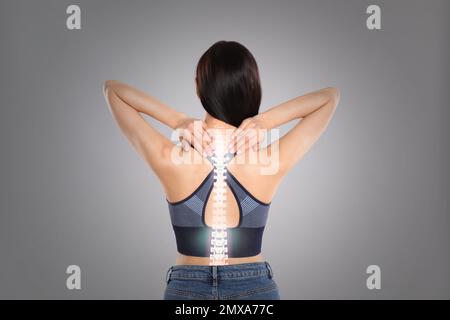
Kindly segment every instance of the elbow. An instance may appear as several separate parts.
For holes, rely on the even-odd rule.
[[[112,88],[118,81],[114,80],[106,80],[103,84],[103,93],[106,94],[108,89]]]
[[[113,80],[107,80],[103,83],[102,90],[103,94],[106,95],[107,91],[111,84],[111,81]]]
[[[333,103],[336,107],[339,102],[340,98],[340,92],[338,88],[334,87],[327,87],[323,89],[325,94],[327,95],[329,100],[328,101]]]
[[[334,87],[329,87],[331,96],[331,100],[335,102],[336,106],[337,105],[340,99],[340,92],[338,88]]]

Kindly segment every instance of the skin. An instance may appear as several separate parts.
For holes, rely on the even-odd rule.
[[[213,152],[217,135],[224,134],[227,129],[232,131],[227,149],[239,152],[229,163],[227,168],[253,196],[265,203],[271,202],[282,179],[309,150],[325,130],[334,114],[340,98],[339,90],[331,86],[302,95],[275,106],[253,117],[244,120],[238,128],[217,119],[205,112],[204,120],[192,118],[184,113],[180,112],[138,89],[116,80],[107,80],[103,87],[104,95],[114,119],[130,143],[157,176],[163,188],[168,201],[174,202],[184,199],[193,192],[214,167],[206,159],[200,163],[178,164],[173,161],[173,153],[177,154],[180,159],[192,159],[194,153],[204,156]],[[262,149],[259,144],[263,136],[260,132],[278,127],[293,120],[297,121],[296,125],[279,140],[278,148],[274,148],[274,143]],[[180,130],[181,145],[176,145],[145,121],[142,114],[150,116],[171,128]],[[270,175],[261,175],[261,168],[264,164],[245,161],[252,156],[259,157],[263,154],[274,155],[278,152],[279,166],[277,171]],[[227,187],[227,226],[232,227],[237,226],[239,219],[239,212],[237,203],[230,189]],[[209,265],[210,258],[187,256],[177,253],[176,264]],[[245,263],[264,261],[263,254],[251,257],[227,259],[228,264]],[[205,224],[212,225],[212,201],[208,201],[205,210]],[[199,124],[199,130],[194,130],[194,123]]]

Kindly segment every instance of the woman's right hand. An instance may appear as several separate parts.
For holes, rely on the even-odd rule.
[[[213,153],[213,137],[206,131],[207,127],[205,122],[194,118],[186,117],[179,121],[175,128],[178,132],[179,137],[183,150],[188,151],[191,145],[204,156],[207,155],[211,156]]]

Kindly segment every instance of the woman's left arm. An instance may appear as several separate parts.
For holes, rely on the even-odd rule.
[[[173,143],[149,124],[142,116],[141,112],[146,114],[174,129],[181,123],[185,122],[189,118],[186,114],[177,111],[163,103],[139,90],[121,82],[116,80],[107,80],[103,86],[103,91],[111,112],[118,125],[129,141],[145,161],[154,169],[161,165],[165,162],[166,149],[173,147]]]

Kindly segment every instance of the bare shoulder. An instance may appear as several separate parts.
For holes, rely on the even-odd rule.
[[[194,148],[186,152],[181,147],[173,145],[173,146],[164,150],[161,161],[164,165],[160,167],[159,172],[157,174],[161,183],[163,186],[168,199],[175,202],[186,197],[188,195],[201,183],[213,168],[211,164],[198,153]]]
[[[275,154],[270,154],[270,150],[266,148],[258,151],[248,150],[238,155],[229,163],[228,168],[229,170],[250,193],[260,200],[267,203],[271,202],[282,179],[282,175],[279,174],[279,162]]]

